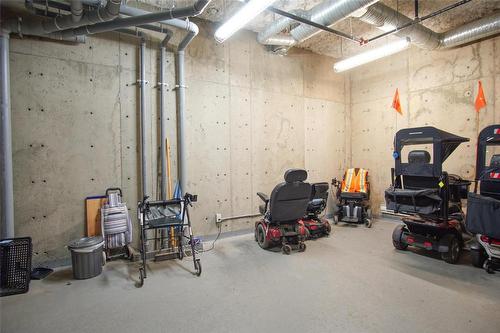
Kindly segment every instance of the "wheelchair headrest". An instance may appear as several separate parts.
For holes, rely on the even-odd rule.
[[[490,167],[500,167],[500,154],[496,154],[492,156],[491,159],[490,163]]]
[[[300,169],[290,169],[285,172],[284,177],[285,181],[288,183],[300,181],[301,182],[306,180],[307,178],[307,174],[306,170]]]
[[[413,164],[426,164],[430,163],[431,159],[430,153],[428,151],[422,150],[414,150],[409,152],[408,157],[408,163]]]

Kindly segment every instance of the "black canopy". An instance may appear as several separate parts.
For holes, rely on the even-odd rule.
[[[402,129],[396,133],[394,145],[395,152],[394,156],[396,161],[395,166],[396,175],[413,175],[420,176],[439,177],[442,172],[442,164],[453,152],[461,143],[470,141],[468,139],[430,126],[422,127]],[[401,151],[404,146],[418,145],[421,144],[433,144],[433,164],[414,166],[401,162]]]
[[[477,153],[476,168],[476,180],[480,180],[481,176],[486,168],[486,150],[487,146],[500,145],[500,124],[485,127],[480,133],[478,139]]]

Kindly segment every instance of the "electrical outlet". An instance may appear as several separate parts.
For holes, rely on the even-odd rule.
[[[216,213],[216,223],[221,223],[222,221],[222,217],[221,213]]]

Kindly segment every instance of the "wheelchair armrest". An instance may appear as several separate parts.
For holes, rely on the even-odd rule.
[[[267,204],[269,202],[269,198],[268,195],[265,194],[261,192],[257,192],[257,195]]]

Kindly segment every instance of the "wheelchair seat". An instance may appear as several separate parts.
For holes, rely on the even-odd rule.
[[[367,193],[361,192],[341,192],[340,195],[341,199],[352,200],[363,200],[368,198]]]
[[[296,221],[305,216],[307,207],[311,196],[311,184],[304,182],[307,178],[307,172],[302,169],[289,169],[284,176],[285,182],[276,185],[271,194],[270,199],[264,194],[259,192],[258,195],[265,203],[264,207],[259,207],[259,211],[266,213],[266,219],[272,223],[276,223]]]

